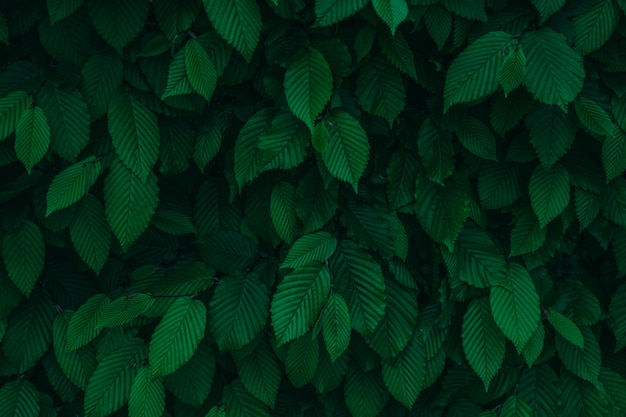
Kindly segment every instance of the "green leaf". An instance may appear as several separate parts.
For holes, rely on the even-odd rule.
[[[519,44],[512,47],[514,48],[509,52],[504,60],[500,69],[499,78],[499,82],[504,91],[504,96],[506,97],[522,83],[526,69],[526,57],[522,49]]]
[[[242,0],[234,2],[227,0],[203,0],[205,10],[215,30],[249,62],[250,62],[259,40],[262,24],[261,14],[256,0]]]
[[[529,32],[522,37],[521,41],[527,60],[524,84],[537,100],[549,105],[556,105],[566,112],[568,103],[573,101],[582,88],[585,75],[581,56],[567,44],[565,36],[550,29],[545,28]]]
[[[19,159],[25,167],[27,172],[30,174],[33,167],[43,158],[47,151],[50,143],[50,131],[46,117],[42,109],[38,107],[33,107],[24,110],[16,126],[15,137],[15,151]]]
[[[268,342],[262,342],[238,364],[239,377],[244,386],[249,392],[268,406],[273,408],[276,398],[281,380],[281,373],[280,364]]]
[[[292,384],[297,388],[300,388],[311,381],[315,374],[318,365],[319,357],[319,345],[317,337],[313,337],[308,333],[290,343],[288,351],[285,360],[285,367],[287,376]],[[348,332],[350,331],[349,320],[348,316],[347,324]],[[346,305],[345,311],[348,313]],[[327,310],[323,314],[327,314]]]
[[[430,237],[439,243],[443,243],[451,249],[467,217],[469,205],[469,199],[458,178],[454,175],[446,180],[443,187],[433,183],[423,176],[419,174],[416,184],[416,203],[415,210],[420,224]]]
[[[499,209],[508,206],[516,201],[522,196],[521,173],[518,167],[514,164],[500,163],[487,163],[483,163],[478,179],[478,191],[482,207],[488,210]]]
[[[559,415],[559,400],[560,390],[557,376],[553,370],[546,364],[540,364],[529,368],[525,369],[521,375],[517,389],[517,395],[527,403],[534,410],[536,417],[547,417]]]
[[[600,374],[600,381],[607,393],[610,401],[612,404],[622,409],[622,410],[626,409],[626,379],[619,373],[606,367],[602,367]]]
[[[0,389],[0,414],[9,417],[38,417],[40,414],[39,394],[35,386],[31,382],[21,379],[8,382]]]
[[[210,232],[203,238],[196,243],[203,260],[210,266],[214,267],[218,270],[228,273],[243,270],[253,262],[256,257],[258,248],[256,243],[246,236],[238,232],[232,231],[220,231],[216,230]]]
[[[64,313],[57,315],[54,321],[53,330],[53,343],[55,356],[60,368],[71,382],[81,389],[85,389],[90,377],[97,366],[96,352],[93,346],[87,346],[72,350],[68,349],[68,336],[69,323],[75,314],[65,311]]]
[[[251,342],[261,331],[264,327],[269,313],[269,290],[257,274],[236,273],[220,280],[211,299],[209,310],[210,329],[221,351],[227,351],[239,349]]]
[[[584,340],[583,335],[578,326],[567,317],[550,307],[547,311],[546,316],[548,320],[558,333],[565,339],[579,348],[584,348]]]
[[[420,392],[423,387],[426,369],[425,356],[426,352],[425,348],[424,339],[420,331],[414,330],[411,338],[405,348],[397,357],[389,361],[386,360],[382,362],[382,375],[385,384],[392,396],[399,401],[406,407],[410,409],[415,402]]]
[[[147,182],[153,167],[157,160],[159,148],[159,129],[155,115],[148,109],[125,92],[120,92],[111,99],[108,114],[108,127],[116,152],[120,159],[143,183]]]
[[[531,417],[535,415],[532,408],[522,399],[514,395],[507,398],[507,399],[503,404],[500,410],[499,415],[503,417]]]
[[[165,391],[161,379],[152,377],[149,366],[143,366],[137,373],[132,385],[128,401],[128,413],[129,417],[161,417],[165,409]]]
[[[233,415],[239,417],[269,417],[270,415],[266,405],[246,390],[240,379],[236,379],[224,387],[222,399],[223,408],[228,411],[228,415]]]
[[[620,16],[619,12],[613,1],[609,0],[597,0],[588,11],[576,17],[571,21],[576,34],[575,43],[576,48],[583,56],[599,48],[608,41],[616,27]]]
[[[422,124],[419,131],[417,142],[419,155],[427,175],[430,180],[439,184],[443,184],[443,181],[451,175],[454,169],[455,162],[454,157],[454,150],[452,142],[452,136],[449,132],[445,131],[439,126],[435,125],[430,119],[426,119]]]
[[[103,206],[96,198],[89,194],[85,198],[79,206],[78,211],[70,226],[70,235],[76,251],[87,264],[98,274],[99,274],[109,256],[111,244],[111,232],[108,226]]]
[[[222,133],[217,123],[214,123],[209,130],[196,136],[193,155],[193,159],[200,170],[204,172],[205,168],[215,157],[219,151],[222,144]]]
[[[333,279],[333,285],[337,286],[338,293],[347,301],[353,328],[362,334],[371,334],[383,317],[385,308],[385,283],[380,266],[377,262],[373,261],[369,254],[355,245],[352,241],[342,240],[330,262],[330,268]]]
[[[429,34],[436,44],[438,49],[442,50],[447,40],[452,32],[453,22],[453,16],[443,4],[439,3],[431,6],[426,9],[426,13],[424,15],[424,23]]]
[[[465,355],[471,367],[481,379],[487,391],[492,380],[501,367],[505,351],[505,340],[504,336],[496,324],[492,315],[488,300],[485,297],[472,300],[463,318],[462,333],[462,344]]]
[[[369,205],[359,204],[349,202],[343,212],[340,219],[342,223],[348,231],[348,236],[358,243],[363,247],[378,250],[382,256],[391,259],[396,253],[396,240],[400,232],[401,226],[397,217],[382,210],[374,208]]]
[[[491,288],[490,301],[492,311],[495,321],[506,337],[512,341],[519,352],[532,336],[540,320],[540,313],[539,298],[533,282],[527,270],[517,263],[510,263],[505,283]]]
[[[578,129],[578,125],[572,117],[556,106],[540,106],[525,118],[525,123],[530,135],[530,141],[533,146],[542,165],[550,169],[561,157],[565,155],[574,142],[575,136]]]
[[[132,386],[141,364],[147,357],[147,349],[142,339],[132,338],[126,340],[119,346],[101,360],[90,378],[85,390],[84,407],[86,417],[105,417],[118,410],[128,402]]]
[[[110,303],[110,299],[103,294],[95,294],[83,303],[70,319],[67,331],[67,348],[71,351],[78,349],[88,344],[100,334],[103,328],[97,325],[100,321],[103,312]]]
[[[28,219],[19,229],[12,233],[4,236],[2,247],[2,255],[7,272],[10,278],[20,290],[24,294],[29,297],[43,270],[46,250],[42,233],[39,227]]]
[[[603,214],[610,220],[623,227],[626,227],[626,180],[620,176],[618,176],[608,183],[601,196],[601,206]]]
[[[413,154],[404,150],[399,150],[392,155],[387,171],[387,178],[388,182],[387,193],[387,198],[390,205],[390,209],[395,210],[401,207],[411,204],[415,197],[415,183],[417,178],[419,165]]]
[[[579,378],[566,371],[561,372],[559,381],[561,390],[560,400],[561,406],[561,415],[580,417],[602,417],[608,415],[606,395],[592,384]]]
[[[105,3],[95,0],[91,0],[88,4],[89,14],[95,28],[104,39],[119,52],[128,44],[139,35],[143,28],[149,13],[149,3],[145,0],[140,0],[129,2],[122,0],[115,0]]]
[[[96,327],[113,327],[125,325],[131,322],[150,309],[154,303],[155,299],[152,295],[144,293],[132,293],[130,294],[121,296],[110,303],[106,303],[98,309],[96,314],[100,316]]]
[[[21,117],[23,111],[27,109],[31,98],[23,91],[14,91],[9,93],[4,97],[0,99],[0,142],[11,135],[16,128]]]
[[[385,30],[378,31],[378,39],[380,47],[383,53],[387,58],[398,70],[415,80],[417,79],[417,75],[415,67],[415,58],[412,50],[405,37],[400,32],[396,32],[394,36]],[[374,32],[372,32],[372,41],[373,37]],[[371,26],[366,26],[364,27],[368,28]]]
[[[358,101],[362,108],[368,113],[385,118],[390,126],[399,115],[405,106],[406,93],[404,84],[401,73],[394,68],[389,66],[386,60],[381,57],[375,57],[368,60],[360,67],[357,82],[356,93]]]
[[[217,75],[215,67],[209,55],[199,42],[192,39],[186,43],[184,55],[185,59],[185,67],[188,80],[194,90],[208,101],[210,101],[215,89],[217,81]]]
[[[540,23],[545,22],[548,18],[561,9],[566,2],[566,0],[531,0],[531,2],[535,7],[538,11],[540,16]]]
[[[314,261],[298,268],[283,278],[274,295],[271,306],[272,325],[279,345],[295,339],[305,334],[314,323],[330,291],[330,276],[328,268],[324,263]]]
[[[360,179],[367,165],[370,148],[367,135],[360,123],[345,111],[341,110],[334,110],[325,122],[329,128],[330,140],[327,151],[323,154],[323,160],[330,173],[335,177],[350,184],[356,190]]]
[[[405,347],[411,338],[418,314],[417,295],[414,291],[408,291],[401,286],[393,281],[389,281],[385,283],[385,295],[386,303],[384,315],[373,332],[367,339],[369,345],[379,354],[382,359],[390,360],[396,357]]]
[[[616,339],[616,344],[615,351],[622,349],[626,344],[626,283],[619,286],[617,290],[613,293],[609,307],[609,323]]]
[[[212,385],[216,367],[216,360],[211,348],[208,343],[201,341],[195,353],[190,360],[164,379],[164,383],[166,387],[175,397],[184,402],[198,407],[202,405],[208,396]]]
[[[190,297],[182,297],[175,300],[169,308],[155,329],[149,345],[149,354],[150,372],[153,377],[164,376],[171,374],[191,359],[205,333],[207,311],[203,303]]]
[[[601,354],[600,347],[592,331],[587,327],[581,327],[580,330],[584,339],[583,347],[576,346],[560,335],[560,332],[555,334],[555,342],[558,353],[565,368],[572,372],[579,377],[594,384],[597,384],[600,371],[601,361]]]
[[[543,322],[539,322],[537,327],[535,331],[529,340],[524,346],[521,351],[528,366],[532,366],[538,359],[543,351],[544,347],[545,337],[545,329],[542,323]]]
[[[47,7],[51,25],[75,13],[83,4],[85,0],[47,0]]]
[[[83,79],[82,92],[91,115],[92,120],[98,119],[107,113],[109,107],[109,103],[123,80],[123,63],[118,54],[108,53],[96,53],[89,58],[83,67],[81,72]]]
[[[124,251],[128,250],[130,247],[145,230],[149,224],[158,203],[158,189],[156,175],[150,174],[144,182],[119,161],[115,159],[111,165],[110,171],[105,180],[104,187],[105,214],[113,233],[118,239]]]
[[[94,184],[98,178],[101,172],[101,163],[96,157],[91,156],[68,167],[55,176],[48,189],[46,201],[46,217],[54,212],[70,206],[76,203],[85,195]]]
[[[337,246],[337,241],[330,233],[323,231],[316,232],[304,235],[294,242],[280,268],[291,268],[295,269],[312,261],[316,261],[323,262],[327,261],[334,252]]]
[[[449,67],[446,78],[444,90],[444,113],[454,104],[470,102],[487,96],[495,92],[498,86],[499,71],[505,56],[505,50],[509,47],[513,37],[506,32],[494,31],[483,36],[474,42],[459,54]]]
[[[604,140],[602,146],[602,162],[606,176],[607,183],[609,182],[623,173],[626,169],[626,135],[621,128],[616,127]]]
[[[392,35],[394,35],[398,26],[408,17],[408,6],[406,0],[372,0],[372,4],[377,14],[390,28]]]
[[[166,209],[157,209],[150,222],[158,229],[166,233],[177,235],[194,234],[196,231],[189,217],[185,214],[178,211]]]
[[[378,368],[365,373],[354,362],[350,367],[344,383],[344,392],[345,402],[352,416],[357,417],[376,417],[381,413],[389,397],[389,392],[386,390]]]
[[[610,116],[597,102],[585,97],[578,97],[574,102],[574,106],[578,117],[584,126],[592,132],[599,135],[612,135],[615,129],[615,125],[612,121]]]
[[[152,0],[153,8],[156,18],[167,39],[174,39],[179,34],[188,30],[197,17],[201,7],[201,3],[195,0],[183,0],[172,2],[165,0]]]
[[[547,228],[541,228],[539,222],[534,212],[528,208],[515,215],[513,227],[511,231],[510,246],[510,256],[514,256],[521,255],[533,252],[539,249],[545,243],[547,232]]]
[[[322,333],[326,348],[332,362],[336,360],[345,352],[349,345],[351,332],[350,313],[346,302],[340,294],[334,293],[330,293],[322,318],[323,322]]]
[[[454,255],[458,267],[459,279],[469,284],[479,288],[483,288],[502,283],[507,272],[507,267],[504,256],[501,251],[497,248],[488,234],[482,229],[475,227],[464,227],[460,232],[456,240],[454,248]]]
[[[574,198],[576,215],[579,222],[581,230],[589,227],[599,214],[600,208],[600,200],[597,195],[580,188],[575,188],[574,193]]]
[[[185,61],[185,50],[183,48],[175,54],[169,66],[166,86],[161,97],[163,99],[170,97],[189,94],[193,92],[193,88],[189,82],[187,74],[187,70]]]
[[[295,234],[297,218],[296,209],[296,190],[294,186],[287,182],[280,182],[274,187],[271,195],[270,204],[270,213],[272,222],[278,234],[285,242],[289,243],[293,242]]]
[[[69,92],[48,85],[43,87],[37,96],[38,101],[46,116],[51,134],[51,148],[67,161],[74,162],[80,153],[89,142],[90,118],[88,108],[80,92],[76,89]]]
[[[368,4],[369,0],[315,0],[315,6],[316,26],[331,26],[353,15]]]
[[[333,77],[328,63],[322,54],[314,48],[307,48],[294,59],[286,70],[284,81],[284,89],[287,102],[291,111],[313,131],[316,118],[324,108],[331,97],[333,86]]]
[[[529,186],[529,190],[531,205],[539,220],[540,226],[543,228],[561,213],[566,208],[569,203],[570,197],[570,191],[569,176],[567,171],[562,165],[555,165],[548,169],[541,165],[536,167],[531,176]]]
[[[493,161],[497,161],[496,154],[496,138],[486,124],[474,117],[465,117],[462,122],[460,127],[457,132],[459,140],[464,147],[473,154],[481,158]]]

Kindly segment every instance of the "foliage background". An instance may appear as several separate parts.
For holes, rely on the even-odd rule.
[[[0,416],[260,417],[270,416],[626,416],[626,109],[626,1],[620,0],[49,0],[0,1],[0,342]]]

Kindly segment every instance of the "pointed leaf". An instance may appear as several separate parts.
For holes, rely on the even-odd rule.
[[[406,96],[405,87],[402,78],[401,73],[394,68],[389,66],[386,60],[381,57],[376,57],[368,60],[360,68],[357,83],[356,93],[359,103],[365,111],[371,114],[385,118],[390,126],[404,108]],[[406,0],[396,0],[404,2]]]
[[[353,417],[374,417],[379,416],[388,400],[389,394],[384,385],[378,368],[368,372],[362,371],[357,365],[353,363],[348,371],[344,385],[344,392],[345,402]]]
[[[12,134],[16,127],[21,117],[23,111],[27,109],[31,98],[24,91],[12,91],[2,98],[0,98],[0,141],[4,140]]]
[[[208,101],[210,101],[215,89],[217,81],[217,75],[215,67],[209,55],[199,42],[192,39],[186,43],[184,55],[185,57],[185,67],[188,80],[194,90]]]
[[[451,134],[433,123],[430,119],[426,119],[422,124],[419,131],[417,140],[418,148],[418,152],[427,175],[430,180],[437,183],[442,184],[445,179],[453,173],[455,161],[454,158],[454,151]]]
[[[56,316],[53,327],[53,340],[54,352],[59,365],[63,372],[71,382],[81,389],[85,389],[90,377],[97,366],[96,352],[93,346],[87,346],[74,350],[69,351],[68,346],[69,341],[67,337],[69,326],[69,322],[75,313],[65,312]]]
[[[275,186],[272,192],[270,202],[270,213],[272,222],[278,234],[285,242],[290,243],[293,241],[295,234],[297,217],[296,208],[296,190],[294,186],[287,182],[281,182]]]
[[[585,55],[599,48],[607,42],[615,29],[619,20],[619,16],[618,9],[612,0],[600,0],[594,2],[595,4],[589,10],[573,19],[572,22],[576,35],[575,44],[578,51],[583,55]]]
[[[507,96],[520,85],[523,79],[526,68],[526,57],[523,51],[519,45],[515,45],[510,53],[508,53],[501,66],[499,76],[499,82],[503,89],[505,97]]]
[[[336,239],[328,232],[321,231],[304,235],[294,242],[280,268],[297,268],[312,261],[317,261],[324,262],[328,260],[335,250],[337,243]]]
[[[572,117],[556,106],[540,106],[526,117],[525,124],[530,134],[530,141],[535,149],[541,163],[547,168],[552,167],[568,150],[573,144],[578,127]]]
[[[38,107],[33,107],[25,110],[17,123],[15,135],[15,151],[19,159],[24,165],[29,175],[32,168],[43,158],[47,151],[50,143],[50,131],[46,117],[42,109]]]
[[[580,327],[584,340],[583,347],[579,347],[571,343],[558,333],[555,336],[555,341],[556,347],[564,367],[579,377],[594,384],[598,382],[601,364],[601,352],[598,342],[593,333],[588,327]]]
[[[405,0],[372,0],[372,3],[377,14],[390,28],[392,35],[394,35],[397,28],[408,16],[408,6]]]
[[[7,272],[10,278],[20,290],[23,293],[28,297],[31,293],[43,269],[45,256],[46,251],[43,236],[39,227],[28,219],[18,230],[10,234],[5,235],[2,243],[2,255]]]
[[[97,337],[103,329],[97,325],[100,321],[102,313],[106,307],[110,304],[110,299],[103,294],[96,294],[83,303],[70,319],[67,331],[67,348],[71,351],[75,350],[87,344]]]
[[[86,263],[98,274],[99,274],[109,256],[111,243],[111,232],[108,226],[103,207],[99,201],[91,195],[87,195],[83,201],[79,206],[78,211],[70,226],[70,236],[77,252]]]
[[[129,417],[161,417],[165,409],[165,391],[161,379],[152,377],[149,367],[145,366],[138,371],[131,388],[128,403],[128,413]]]
[[[567,171],[562,165],[554,165],[550,170],[541,165],[536,167],[531,176],[529,185],[531,205],[539,220],[540,226],[543,228],[555,218],[566,208],[569,203],[570,197],[570,191],[569,176]]]
[[[0,414],[7,417],[38,417],[40,411],[39,394],[35,386],[29,381],[20,379],[15,381],[7,382],[0,390]]]
[[[547,312],[546,317],[551,324],[561,336],[571,343],[580,348],[583,348],[584,342],[583,334],[576,324],[567,317],[550,307]]]
[[[89,58],[83,67],[81,72],[83,77],[82,91],[93,121],[106,114],[109,104],[115,92],[121,84],[123,80],[123,63],[118,54],[110,53],[96,53]]]
[[[234,2],[229,0],[203,0],[205,10],[215,30],[249,62],[250,61],[259,40],[262,24],[261,16],[259,8],[255,0],[242,0]]]
[[[333,363],[337,358],[343,354],[349,345],[351,329],[349,308],[342,296],[336,293],[331,293],[326,304],[326,308],[322,317],[323,322],[322,333],[326,348]]]
[[[106,3],[95,1],[89,1],[88,6],[89,14],[94,26],[100,35],[112,46],[119,51],[141,33],[149,13],[149,3],[145,0],[140,0],[129,2],[122,0],[112,0]]]
[[[273,408],[276,398],[281,380],[281,376],[280,364],[268,342],[262,342],[249,354],[239,363],[238,370],[241,381],[249,392],[268,406]]]

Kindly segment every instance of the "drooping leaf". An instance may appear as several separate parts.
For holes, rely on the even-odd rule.
[[[299,267],[283,278],[277,289],[272,301],[271,309],[272,323],[279,345],[304,335],[314,323],[328,295],[330,288],[330,276],[328,268],[324,263],[314,261]]]
[[[465,117],[462,122],[460,127],[457,132],[459,140],[464,147],[473,154],[481,158],[489,160],[496,161],[496,138],[486,124],[474,117]]]
[[[556,106],[540,106],[525,118],[525,123],[530,135],[530,141],[535,149],[541,163],[547,168],[551,168],[569,149],[573,144],[578,126],[572,117]]]
[[[529,190],[531,205],[539,220],[539,224],[543,228],[562,212],[566,208],[569,203],[570,197],[570,191],[569,176],[567,171],[562,165],[555,165],[548,169],[541,165],[535,168],[530,179]]]
[[[442,184],[445,179],[451,175],[454,169],[454,151],[451,134],[435,124],[429,119],[422,123],[419,131],[417,142],[419,155],[426,171],[426,174],[431,181]]]
[[[15,137],[15,151],[19,159],[25,167],[27,172],[30,174],[33,167],[43,158],[47,151],[50,143],[50,131],[46,117],[42,109],[38,107],[32,107],[24,110],[16,126]]]
[[[581,327],[580,330],[584,339],[582,347],[577,346],[567,340],[558,333],[555,336],[555,341],[556,347],[564,367],[579,377],[594,384],[598,382],[601,364],[601,358],[600,347],[596,338],[591,330],[586,327]]]
[[[262,342],[238,364],[239,376],[245,388],[254,396],[270,407],[274,407],[275,402],[281,380],[281,372],[279,362],[270,345],[266,342]]]
[[[190,360],[164,379],[164,383],[166,387],[175,397],[184,402],[196,406],[201,406],[208,396],[211,389],[216,368],[216,362],[215,357],[209,344],[201,341],[195,353]]]
[[[591,383],[577,377],[569,372],[565,371],[560,374],[559,382],[560,384],[560,391],[561,415],[565,415],[579,417],[587,416],[594,417],[599,417],[608,415],[608,407],[606,395]]]
[[[454,256],[457,264],[458,272],[458,278],[462,281],[479,288],[489,287],[503,282],[507,271],[507,266],[503,254],[497,249],[489,235],[479,228],[473,227],[464,227],[460,232],[456,240],[454,248]]]
[[[578,97],[574,102],[574,107],[578,116],[584,127],[588,129],[592,132],[599,135],[609,135],[613,134],[615,126],[606,110],[602,108],[599,103],[586,97]]]
[[[562,8],[566,1],[567,0],[530,0],[538,11],[540,16],[540,23],[544,22],[551,16]]]
[[[117,154],[126,167],[130,169],[143,183],[147,181],[157,160],[159,147],[159,129],[155,115],[142,104],[134,99],[128,94],[124,92],[118,92],[110,101],[108,112],[108,127]]]
[[[340,294],[335,293],[331,293],[326,303],[326,306],[322,317],[323,321],[322,334],[330,358],[333,362],[343,354],[348,347],[350,339],[351,328],[350,317],[350,313],[346,302]]]
[[[547,232],[547,228],[541,227],[535,213],[530,209],[526,209],[518,214],[515,218],[513,227],[511,231],[510,248],[511,250],[510,255],[515,256],[533,252],[537,250],[542,246],[546,239]]]
[[[47,7],[50,20],[50,23],[53,24],[71,15],[77,11],[83,4],[85,0],[47,0]]]
[[[383,409],[389,397],[389,393],[385,388],[382,378],[378,369],[365,372],[353,363],[348,371],[344,385],[344,395],[346,404],[352,415],[360,417],[377,417]]]
[[[402,403],[405,407],[410,408],[415,402],[420,392],[424,385],[424,381],[426,370],[425,356],[426,352],[423,336],[419,330],[414,330],[411,338],[402,352],[394,359],[382,362],[382,373],[383,379],[392,396]]]
[[[40,409],[39,398],[39,394],[35,386],[31,382],[21,379],[5,383],[0,390],[0,412],[3,416],[12,417],[35,417],[39,416]]]
[[[387,196],[390,208],[395,210],[399,208],[410,204],[415,199],[415,184],[418,173],[418,163],[415,157],[411,153],[400,150],[392,155],[387,172],[388,185],[387,192]]]
[[[605,0],[594,1],[594,5],[589,10],[573,19],[572,24],[576,34],[575,43],[576,48],[583,56],[601,47],[609,38],[617,25],[619,18],[618,10],[613,1]]]
[[[119,51],[139,35],[143,28],[149,13],[149,2],[145,0],[140,0],[129,2],[122,0],[115,0],[105,3],[96,0],[88,1],[88,6],[89,14],[94,25],[99,34],[112,46]]]
[[[346,1],[342,0],[315,0],[315,8],[316,24],[319,26],[331,26],[351,16],[368,4],[368,0],[350,0]]]
[[[285,367],[287,376],[291,382],[296,388],[300,388],[311,381],[315,374],[318,365],[319,357],[319,346],[318,339],[307,333],[303,336],[293,341],[290,345],[285,360]],[[348,330],[349,332],[349,318],[347,321]],[[347,306],[345,310],[347,314]],[[323,314],[327,314],[326,310]]]
[[[150,309],[155,300],[152,295],[145,293],[139,292],[121,296],[109,303],[104,302],[102,306],[95,313],[100,316],[96,327],[115,327],[124,325],[129,323]]]
[[[617,341],[615,349],[616,351],[622,348],[626,345],[626,284],[621,284],[611,298],[611,301],[609,306],[610,318],[609,322]]]
[[[127,250],[146,229],[155,210],[158,202],[158,189],[156,175],[150,174],[144,182],[119,161],[114,159],[104,184],[105,214],[113,233],[117,238],[122,246],[123,250]]]
[[[210,232],[204,237],[196,242],[198,248],[201,255],[206,263],[220,271],[228,273],[243,270],[254,261],[256,256],[258,247],[257,243],[241,233],[234,231],[226,231],[216,230]]]
[[[518,263],[509,263],[505,283],[491,288],[490,301],[492,311],[495,321],[506,337],[512,341],[519,352],[532,336],[540,320],[539,298],[534,284],[527,270]]]
[[[168,39],[173,39],[177,35],[189,29],[196,18],[202,6],[200,2],[193,0],[186,0],[171,2],[164,0],[152,0],[155,16],[161,28]]]
[[[111,243],[111,232],[108,226],[103,206],[96,198],[89,194],[84,199],[80,205],[77,213],[70,226],[70,235],[75,248],[77,252],[81,257],[96,273],[100,272],[109,256]]]
[[[382,51],[390,62],[399,70],[403,73],[417,80],[417,76],[415,66],[415,58],[412,50],[405,37],[400,32],[396,32],[395,35],[391,35],[386,30],[378,32],[378,40]]]
[[[199,42],[191,40],[186,43],[184,55],[185,57],[185,67],[188,80],[194,90],[208,101],[210,101],[215,89],[217,81],[217,75],[215,67],[209,55]]]
[[[553,370],[545,364],[540,364],[524,370],[521,376],[518,387],[517,395],[527,403],[532,409],[537,417],[547,417],[559,414],[559,401],[560,389],[557,376]]]
[[[626,169],[626,133],[620,128],[615,128],[605,139],[602,145],[602,160],[607,182],[609,182],[623,173]]]
[[[408,12],[408,6],[406,0],[372,0],[372,4],[377,14],[390,28],[392,35],[395,34],[397,27],[407,18]]]
[[[505,348],[505,338],[494,320],[488,300],[484,297],[479,299],[474,299],[470,304],[464,316],[463,321],[462,342],[465,355],[470,365],[482,380],[487,391],[493,378],[498,371],[504,358]]]
[[[43,270],[46,250],[42,233],[39,227],[28,219],[19,229],[12,233],[4,236],[2,243],[2,255],[5,267],[9,277],[22,293],[29,297]]]
[[[27,109],[30,99],[26,93],[22,91],[12,91],[4,97],[0,99],[0,142],[13,133],[21,117],[23,111]]]
[[[389,66],[386,60],[380,57],[368,60],[360,67],[357,82],[356,94],[359,102],[364,110],[371,114],[385,118],[390,126],[404,108],[405,104],[406,94],[404,84],[400,72],[394,68]],[[404,2],[406,0],[391,0]]]
[[[448,110],[453,104],[464,103],[486,97],[497,90],[499,70],[503,62],[505,49],[510,46],[512,38],[510,34],[499,31],[495,31],[481,37],[464,50],[451,64],[446,77],[444,93],[444,111]]]
[[[270,201],[270,211],[272,222],[278,234],[285,242],[290,243],[293,241],[295,233],[297,217],[296,208],[296,189],[292,184],[285,182],[281,182],[274,187]]]
[[[544,28],[528,33],[522,38],[521,42],[527,61],[524,84],[536,99],[548,105],[556,105],[565,111],[568,103],[572,102],[581,89],[585,73],[582,63],[582,57],[568,45],[565,36],[548,28]]]
[[[69,342],[68,335],[69,323],[75,313],[68,313],[67,311],[55,317],[53,328],[53,343],[55,355],[60,368],[70,381],[81,389],[85,389],[90,377],[97,366],[96,352],[93,346],[85,346],[78,349],[69,349]]]
[[[314,48],[308,48],[292,61],[285,74],[284,85],[285,94],[289,107],[295,116],[301,120],[313,131],[315,120],[326,105],[332,94],[333,77],[328,63],[322,54]]]
[[[138,372],[132,384],[128,400],[128,413],[129,417],[161,417],[165,409],[165,392],[161,378],[155,378],[151,375],[149,366],[143,366]]]
[[[223,407],[235,416],[248,417],[269,417],[270,415],[266,405],[260,400],[255,397],[249,392],[245,388],[240,379],[236,379],[228,385],[224,387],[222,399]]]
[[[503,208],[517,201],[523,195],[521,182],[522,176],[518,166],[513,164],[498,162],[500,163],[484,163],[478,177],[478,193],[480,198],[480,202],[483,208],[489,210]]]
[[[280,268],[291,268],[295,269],[312,261],[324,262],[328,260],[335,250],[338,241],[329,233],[324,231],[317,232],[304,235],[294,242]]]
[[[101,163],[96,157],[91,156],[68,167],[55,176],[47,192],[46,205],[46,217],[54,212],[72,205],[80,200],[89,190],[94,184],[98,178],[101,172]]]
[[[447,8],[443,4],[439,3],[440,4],[434,4],[427,9],[424,15],[424,22],[427,30],[432,39],[434,40],[439,50],[443,48],[447,40],[451,36],[453,25],[453,16]]]
[[[250,61],[259,41],[262,23],[260,10],[255,0],[243,0],[234,2],[227,0],[203,0],[205,10],[215,30],[249,62]]]
[[[102,328],[97,325],[100,321],[103,310],[110,304],[110,299],[103,294],[96,294],[83,303],[77,311],[72,316],[69,322],[67,332],[67,349],[71,351],[75,350],[89,343],[101,332]]]
[[[503,89],[505,97],[507,96],[522,83],[526,69],[526,57],[522,49],[519,45],[515,45],[504,60],[500,69],[499,82]]]
[[[548,320],[559,334],[569,342],[580,348],[584,348],[584,339],[581,330],[570,319],[554,309],[550,308],[547,313],[546,316]]]
[[[256,274],[236,273],[221,280],[218,284],[211,300],[209,310],[210,328],[221,351],[226,351],[239,349],[251,342],[263,328],[269,314],[269,292],[267,287]]]
[[[116,90],[121,84],[123,80],[123,63],[118,54],[96,53],[89,58],[83,67],[81,73],[83,77],[82,92],[91,115],[92,120],[97,120],[106,113],[109,107],[109,103],[113,97]]]

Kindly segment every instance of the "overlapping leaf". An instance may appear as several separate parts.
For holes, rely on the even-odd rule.
[[[245,61],[250,61],[259,40],[262,23],[260,10],[255,0],[243,0],[234,2],[227,0],[203,0],[204,8],[215,30],[247,60]]]
[[[50,143],[50,131],[46,117],[42,109],[38,107],[34,107],[24,110],[16,126],[15,139],[15,151],[17,156],[24,165],[29,175],[32,168],[43,158],[47,151]]]

